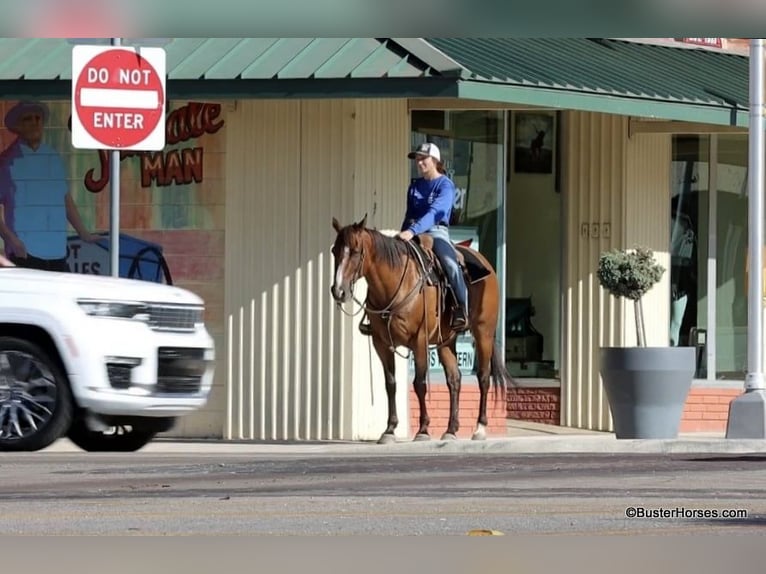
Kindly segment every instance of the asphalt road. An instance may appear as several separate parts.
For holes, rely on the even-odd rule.
[[[477,530],[508,534],[561,534],[766,533],[766,455],[551,454],[547,455],[439,453],[398,454],[281,453],[162,453],[100,454],[73,452],[0,454],[0,531],[6,534],[103,535],[464,535]],[[728,510],[738,510],[739,516],[723,517]],[[638,517],[625,516],[634,509]]]

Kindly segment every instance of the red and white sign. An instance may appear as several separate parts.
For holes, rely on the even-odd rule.
[[[165,51],[161,48],[137,47],[111,47],[81,45],[72,47],[72,146],[81,149],[106,149],[152,151],[162,150],[165,146],[166,65]]]

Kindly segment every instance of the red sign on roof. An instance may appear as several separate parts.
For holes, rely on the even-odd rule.
[[[723,45],[722,38],[677,38],[676,40],[680,41],[684,43],[711,47],[722,48]]]
[[[165,51],[160,48],[74,46],[72,57],[73,64],[72,85],[72,144],[75,148],[88,149],[109,149],[155,151],[165,147]]]

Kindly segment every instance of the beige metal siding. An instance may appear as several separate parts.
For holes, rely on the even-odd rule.
[[[405,101],[353,100],[305,100],[301,101],[241,101],[230,115],[227,163],[226,337],[228,401],[224,437],[247,439],[343,439],[372,438],[382,431],[385,419],[384,388],[377,358],[369,356],[368,341],[355,331],[360,316],[348,318],[333,306],[329,293],[333,265],[330,249],[334,234],[330,223],[334,215],[344,224],[368,214],[369,225],[388,226],[400,219],[407,168],[408,116]]]
[[[594,113],[566,112],[563,131],[565,212],[567,223],[565,249],[565,268],[562,389],[562,425],[599,430],[612,430],[612,422],[599,374],[599,349],[603,346],[635,345],[635,322],[632,302],[618,301],[600,288],[596,273],[600,253],[613,247],[648,246],[655,250],[661,263],[668,264],[669,224],[670,137],[666,135],[637,134],[628,140],[628,118]],[[667,273],[662,282],[645,297],[645,308],[649,345],[666,345],[669,320],[668,279]]]
[[[356,100],[355,105],[355,130],[356,154],[353,169],[355,186],[353,219],[358,220],[366,213],[368,226],[384,231],[398,230],[403,219],[409,175],[409,162],[406,157],[409,150],[409,116],[406,100]],[[356,438],[376,439],[385,428],[387,414],[387,400],[382,368],[369,338],[359,336],[357,331],[358,315],[347,324],[354,361],[354,405],[350,414]],[[408,397],[409,386],[406,359],[396,357],[397,392],[396,397],[399,425],[396,433],[400,438],[408,435]],[[360,282],[358,293],[361,301],[366,294],[364,282]]]
[[[625,231],[625,246],[630,247],[639,245],[651,248],[659,262],[666,270],[659,284],[647,293],[643,301],[647,346],[667,346],[669,342],[670,304],[670,218],[671,136],[667,134],[636,134],[627,141],[627,163]],[[626,305],[625,324],[625,345],[636,345],[635,316],[632,303]]]
[[[612,425],[598,370],[598,350],[601,345],[622,345],[622,335],[623,309],[601,291],[596,274],[598,259],[601,251],[620,245],[623,232],[623,190],[625,177],[625,144],[627,137],[627,118],[593,113],[566,112],[563,125],[564,193],[566,221],[563,328],[562,399],[562,425],[607,430]]]
[[[292,324],[289,320],[292,287],[299,260],[299,250],[300,130],[300,101],[263,101],[258,103],[240,102],[229,117],[227,171],[230,176],[227,181],[226,298],[227,409],[228,413],[224,434],[226,438],[276,438],[284,432],[282,421],[278,421],[276,407],[286,393],[292,363],[283,361]]]

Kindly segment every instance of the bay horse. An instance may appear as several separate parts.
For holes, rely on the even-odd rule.
[[[332,250],[334,261],[334,279],[330,293],[338,306],[354,298],[353,291],[356,281],[363,277],[367,284],[367,298],[363,305],[370,322],[372,342],[383,367],[388,404],[388,424],[377,443],[384,444],[394,441],[394,431],[398,424],[395,396],[395,353],[398,346],[407,347],[413,354],[415,369],[413,385],[419,404],[419,427],[414,440],[430,440],[429,429],[430,421],[426,405],[426,376],[428,368],[429,345],[436,345],[440,362],[444,370],[450,398],[449,421],[441,440],[454,440],[459,429],[458,411],[461,377],[456,354],[456,333],[450,329],[450,311],[443,306],[444,297],[438,282],[429,281],[417,247],[408,242],[366,227],[366,216],[359,222],[342,227],[334,217],[332,223],[337,234]],[[460,251],[465,255],[469,255],[484,268],[484,278],[473,282],[467,279],[470,328],[474,341],[480,397],[477,424],[472,440],[486,439],[488,393],[491,379],[495,390],[495,397],[505,396],[506,384],[514,384],[504,365],[495,337],[500,300],[497,276],[490,263],[477,251],[461,246]]]

